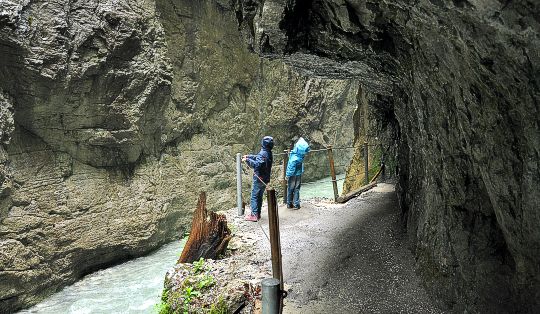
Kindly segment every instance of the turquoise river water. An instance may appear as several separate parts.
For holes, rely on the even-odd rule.
[[[155,306],[159,301],[163,286],[164,275],[175,263],[181,252],[183,245],[179,240],[162,247],[149,255],[132,260],[116,266],[101,270],[86,276],[74,284],[69,286],[33,307],[19,312],[19,314],[26,313],[53,314],[105,314],[128,313],[155,313]],[[316,197],[333,198],[332,184],[329,177],[301,186],[301,199],[305,200]],[[340,194],[344,175],[337,177]]]

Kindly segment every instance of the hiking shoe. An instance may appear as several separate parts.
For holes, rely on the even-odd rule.
[[[287,208],[290,209],[294,208],[293,207],[293,205],[291,204],[287,204]]]
[[[257,222],[258,220],[257,215],[249,214],[245,216],[244,220],[247,221]]]
[[[300,205],[295,205],[294,208],[298,210],[299,208],[300,210]]]

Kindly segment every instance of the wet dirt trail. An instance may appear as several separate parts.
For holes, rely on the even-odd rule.
[[[393,184],[382,184],[345,204],[334,204],[328,201],[312,201],[304,202],[299,210],[286,209],[281,206],[279,210],[285,287],[289,294],[285,302],[284,313],[442,313],[429,298],[414,271],[414,258],[407,246],[407,239],[399,225],[399,210]],[[269,251],[268,241],[260,239],[261,251]],[[263,220],[259,222],[267,227],[267,221],[263,211]]]

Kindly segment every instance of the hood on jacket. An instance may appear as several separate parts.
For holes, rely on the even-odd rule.
[[[301,137],[300,137],[297,142],[296,142],[292,151],[292,153],[293,153],[302,157],[311,150],[308,143]]]
[[[262,143],[262,148],[268,150],[272,150],[272,149],[274,145],[273,137],[269,136],[265,136],[262,140],[261,145]]]

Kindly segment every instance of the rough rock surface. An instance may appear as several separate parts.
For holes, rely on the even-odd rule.
[[[398,157],[399,191],[403,217],[412,240],[419,270],[431,292],[457,311],[474,311],[533,312],[540,307],[540,210],[539,131],[540,73],[540,5],[538,1],[456,0],[385,1],[347,0],[284,1],[268,0],[261,3],[255,18],[254,49],[265,55],[288,54],[285,59],[308,71],[319,66],[316,62],[294,61],[295,53],[312,54],[314,60],[332,60],[342,65],[334,68],[335,72],[350,76],[352,71],[342,71],[343,65],[355,62],[358,69],[369,68],[370,72],[354,71],[354,76],[370,95],[370,103],[378,112],[380,126],[386,126],[387,132],[381,137],[397,144],[394,149]],[[334,77],[336,73],[325,71]]]
[[[142,1],[56,1],[19,0],[0,2],[0,262],[0,309],[9,312],[34,303],[88,272],[145,253],[178,236],[188,224],[199,191],[207,190],[210,210],[234,207],[235,175],[234,155],[238,152],[257,152],[261,135],[272,134],[276,139],[276,151],[284,150],[294,135],[304,135],[316,148],[327,144],[350,145],[353,137],[352,119],[359,87],[358,81],[345,76],[329,78],[317,77],[290,66],[286,61],[262,59],[247,48],[245,31],[238,24],[236,7],[225,1]],[[310,156],[310,169],[319,169],[326,161],[326,155]],[[305,176],[316,178],[327,174],[310,170]],[[249,189],[250,174],[247,170],[244,178],[246,194]],[[341,155],[337,162],[343,164],[350,156]]]
[[[365,143],[367,143],[368,156],[368,181],[371,181],[381,168],[384,163],[385,169],[381,173],[379,178],[383,180],[391,178],[395,176],[396,162],[396,151],[395,147],[399,135],[396,134],[396,130],[393,126],[396,122],[394,116],[386,114],[385,109],[380,107],[383,103],[377,102],[377,95],[367,92],[360,88],[357,95],[358,105],[353,116],[353,122],[355,126],[355,142],[354,140],[355,151],[349,166],[346,172],[346,176],[343,187],[343,195],[366,185],[365,177],[366,173],[365,162]]]
[[[8,193],[12,186],[11,173],[9,170],[9,160],[4,146],[8,145],[11,139],[11,135],[14,129],[13,110],[12,101],[9,96],[3,95],[0,89],[0,197]],[[0,218],[2,215],[0,212]]]

